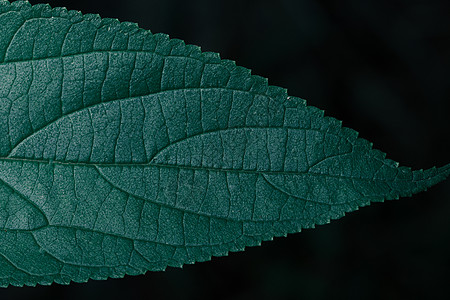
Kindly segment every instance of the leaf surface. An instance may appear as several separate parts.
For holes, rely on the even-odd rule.
[[[341,126],[341,122],[306,104],[302,99],[288,96],[286,90],[268,85],[267,80],[212,53],[202,53],[199,47],[185,44],[181,41],[140,29],[137,25],[42,5],[32,6],[23,1],[12,2],[0,1],[0,210],[0,286],[79,282],[138,274],[205,260],[259,244],[263,241],[329,222],[370,203],[393,199],[419,192],[445,179],[450,174],[450,166],[414,171],[388,159],[353,130]]]

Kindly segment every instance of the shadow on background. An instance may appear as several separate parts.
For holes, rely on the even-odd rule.
[[[74,1],[54,0],[50,4],[138,23],[153,32],[163,32],[192,44],[200,45],[204,51],[220,52],[223,58],[236,60],[237,64],[252,69],[253,73],[269,78],[269,83],[288,88],[290,94],[307,99],[309,104],[325,110],[327,114],[344,121],[344,125],[359,131],[361,136],[373,142],[376,148],[388,153],[388,157],[413,168],[424,168],[449,163],[450,137],[450,3],[444,0],[431,2],[378,0],[305,1],[291,0],[269,1],[236,1],[180,0]],[[136,277],[73,285],[0,290],[0,299],[136,299],[331,299],[436,299],[448,297],[450,273],[450,182],[446,181],[426,193],[362,209],[328,225],[266,243],[262,246],[211,261]]]

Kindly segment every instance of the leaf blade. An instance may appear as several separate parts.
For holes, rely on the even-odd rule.
[[[2,114],[8,126],[0,127],[0,177],[6,190],[7,186],[37,209],[29,208],[25,215],[18,215],[16,229],[25,228],[30,214],[43,217],[32,230],[3,232],[3,241],[19,240],[17,253],[4,241],[0,247],[3,256],[0,285],[46,284],[116,277],[206,260],[251,246],[273,238],[328,222],[373,201],[395,198],[425,189],[448,176],[450,167],[413,172],[385,158],[354,131],[344,127],[335,119],[323,116],[323,111],[305,105],[304,100],[287,96],[286,90],[268,85],[265,79],[251,75],[249,70],[235,66],[234,62],[222,60],[215,53],[201,53],[198,47],[186,45],[180,40],[170,40],[168,36],[140,30],[134,25],[42,5],[32,6],[20,1],[15,3],[0,2],[0,17],[8,29],[0,39],[0,72],[6,80],[0,82]]]

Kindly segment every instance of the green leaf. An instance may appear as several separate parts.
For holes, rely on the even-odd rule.
[[[214,53],[202,53],[199,47],[185,44],[181,41],[140,29],[137,25],[42,5],[32,6],[25,1],[9,2],[0,0],[0,229],[0,285],[28,285],[77,282],[138,274],[201,261],[259,244],[263,241],[329,222],[370,203],[393,199],[419,192],[445,179],[450,174],[450,166],[414,171],[388,159],[354,131],[341,126],[341,121],[323,115],[323,111],[306,105],[304,100],[288,96],[284,89],[267,85],[266,79],[257,76]]]

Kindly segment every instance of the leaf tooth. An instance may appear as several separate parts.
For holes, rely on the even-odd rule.
[[[131,22],[122,22],[121,24],[120,22],[121,30],[122,30],[127,33],[131,34],[132,33],[138,32],[140,29],[137,23]],[[101,21],[101,18],[100,19]]]
[[[32,6],[31,5],[28,1],[15,1],[10,3],[13,8],[20,10],[28,9]]]
[[[0,0],[0,8],[9,8],[10,6],[10,2],[6,0]]]
[[[97,14],[85,14],[84,16],[84,20],[88,21],[92,23],[98,28],[102,23],[102,18]]]
[[[163,43],[164,42],[168,42],[170,39],[169,35],[164,33],[156,33],[153,35],[157,42]]]
[[[29,286],[32,286],[32,283],[27,281],[25,282],[19,283],[15,281],[13,281],[6,285],[6,287],[12,286],[17,287]]]
[[[153,41],[156,42],[156,47],[152,42],[152,45],[153,49],[150,50],[154,51],[159,54],[167,56],[171,54],[172,48],[170,45],[170,39],[169,35],[162,33],[157,33],[153,35]]]
[[[203,55],[202,57],[202,52],[201,47],[198,46],[198,51],[196,50],[191,53],[190,57],[197,59],[202,59]]]
[[[103,18],[105,19],[100,19],[100,26],[104,26],[108,28],[109,31],[116,32],[120,30],[121,29],[121,25],[119,21],[117,19],[113,18]]]
[[[299,97],[291,96],[287,96],[286,99],[288,101],[297,103],[303,106],[306,106],[307,105],[307,101],[304,99]]]
[[[409,167],[403,166],[399,166],[399,163],[389,159],[387,159],[388,162],[392,162],[398,169],[399,173],[400,173],[404,175],[408,175],[410,180],[413,180],[413,173],[411,168]]]
[[[227,68],[231,69],[235,69],[236,68],[236,64],[235,61],[227,59],[222,59],[221,64]]]
[[[75,23],[79,22],[83,20],[83,15],[80,11],[74,10],[69,10],[68,13],[68,17],[70,18],[71,22]]]
[[[294,231],[291,233],[298,233],[302,231],[303,229],[301,225],[299,224],[295,224],[294,227]]]
[[[181,55],[185,53],[186,51],[186,47],[185,42],[180,39],[174,38],[169,40],[169,44],[171,48],[171,55]]]
[[[258,247],[262,245],[262,241],[260,240],[259,240],[253,245],[251,246],[258,246]]]
[[[176,38],[171,38],[169,41],[170,46],[175,47],[185,47],[185,42],[183,40]]]
[[[215,255],[206,255],[206,256],[201,258],[201,260],[196,260],[196,262],[204,262],[211,261],[214,256]],[[216,257],[218,257],[217,255]]]
[[[68,15],[68,11],[66,7],[57,7],[52,9],[52,15],[55,17],[67,17]]]
[[[322,217],[321,217],[315,220],[316,225],[322,225],[329,224],[330,222],[329,218],[325,216],[324,216]]]
[[[260,246],[261,244],[261,239],[259,238],[257,238],[253,236],[249,236],[249,239],[246,241],[245,248],[248,247]]]
[[[287,95],[287,91],[286,89],[281,87],[269,85],[267,89],[267,94],[269,97],[276,98],[280,97],[285,98],[289,95]]]
[[[72,281],[72,279],[70,277],[62,275],[58,276],[60,277],[53,278],[55,279],[53,281],[58,284],[67,285],[69,285]]]
[[[430,169],[422,170],[422,171],[426,179],[427,176],[428,177],[429,177],[435,174],[437,169],[434,165],[433,167],[429,168]]]
[[[255,84],[268,85],[268,79],[264,77],[257,75],[252,75],[252,79],[254,80]]]
[[[360,149],[360,150],[367,151],[373,151],[373,144],[367,140],[362,138],[358,138],[354,140],[354,146]]]
[[[197,57],[201,56],[201,47],[200,47],[196,45],[190,44],[186,44],[186,50],[189,52],[189,56],[195,58],[199,58]]]
[[[323,117],[325,112],[319,108],[318,108],[314,106],[308,106],[307,108],[309,112],[313,115],[321,118],[322,117]]]
[[[51,17],[52,15],[52,9],[50,5],[48,4],[39,3],[34,6],[33,5],[33,10],[37,13],[42,17]]]
[[[251,71],[251,70],[244,67],[238,66],[236,65],[233,70],[236,73],[240,73],[242,77],[250,82],[251,82],[251,76],[252,78]]]
[[[221,63],[221,61],[220,54],[215,52],[205,51],[207,52],[203,52],[203,55],[205,59],[206,64],[207,63]]]
[[[46,278],[47,279],[43,279],[37,283],[35,283],[31,286],[34,286],[34,288],[37,284],[47,286],[51,285],[54,281],[54,280]]]
[[[176,268],[182,268],[182,267],[184,263],[185,262],[175,261],[170,261],[168,264],[168,266]]]
[[[342,121],[337,119],[333,117],[328,116],[324,116],[323,118],[325,125],[321,128],[332,134],[341,135],[342,125]]]
[[[341,130],[342,135],[348,139],[349,141],[353,141],[352,142],[357,140],[359,133],[356,131],[350,128],[346,127],[342,127]]]
[[[394,168],[398,168],[399,167],[399,163],[391,159],[385,159],[384,162],[389,166]],[[386,157],[386,155],[384,152],[384,157]],[[410,169],[406,167],[404,167],[407,169]]]
[[[233,252],[244,251],[247,246],[246,240],[242,239],[240,239],[234,242],[234,246],[233,250],[229,250]]]
[[[258,75],[252,75],[251,80],[252,80],[252,84],[251,91],[254,92],[259,93],[263,93],[267,91],[268,85],[268,79]]]
[[[385,159],[386,155],[387,154],[377,149],[373,149],[372,152],[373,156],[377,159]],[[393,160],[392,162],[394,162]]]
[[[332,117],[328,116],[325,116],[323,117],[324,123],[327,123],[328,127],[335,127],[340,128],[342,123],[338,120]]]
[[[415,181],[419,181],[424,179],[425,178],[424,174],[424,170],[422,169],[418,169],[413,172],[413,180]]]

